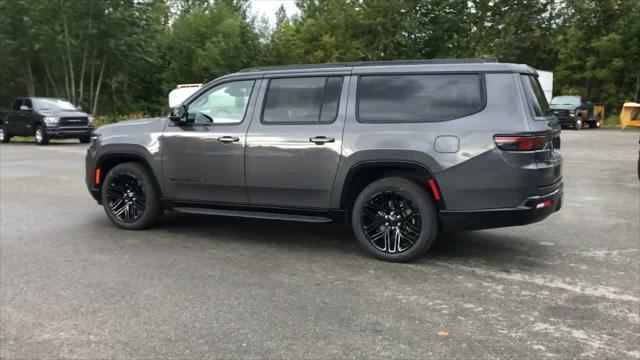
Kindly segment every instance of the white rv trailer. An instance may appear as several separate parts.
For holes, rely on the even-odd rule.
[[[203,84],[178,84],[175,89],[170,92],[168,97],[169,103],[169,107],[172,108],[179,105],[186,99],[195,92],[203,86]]]
[[[553,82],[553,72],[547,71],[537,70],[539,77],[540,78],[538,78],[544,92],[546,98],[548,102],[550,102],[552,98]]]

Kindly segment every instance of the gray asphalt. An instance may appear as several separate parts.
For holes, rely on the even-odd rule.
[[[297,358],[501,358],[505,359],[584,358],[640,359],[640,197],[636,165],[640,132],[613,130],[563,131],[565,198],[563,210],[540,223],[527,226],[447,235],[427,256],[412,264],[393,264],[372,260],[359,249],[349,229],[334,225],[317,225],[167,214],[161,226],[141,233],[116,229],[88,194],[83,183],[85,146],[70,141],[41,148],[32,144],[0,145],[0,357],[5,358]]]

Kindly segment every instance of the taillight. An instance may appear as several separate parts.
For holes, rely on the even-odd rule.
[[[494,138],[497,147],[503,150],[510,151],[530,151],[543,150],[553,139],[548,135],[529,135],[525,136],[519,135],[496,135]]]

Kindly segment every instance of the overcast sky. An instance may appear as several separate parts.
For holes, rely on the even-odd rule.
[[[270,24],[274,25],[276,20],[275,14],[280,5],[284,5],[286,11],[288,16],[298,13],[298,10],[295,4],[295,0],[251,0],[251,13],[258,15],[262,15],[266,16],[269,20]]]

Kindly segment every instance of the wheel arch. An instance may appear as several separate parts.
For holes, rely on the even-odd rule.
[[[149,161],[141,154],[134,152],[109,152],[103,154],[97,159],[95,168],[100,170],[100,174],[101,180],[97,187],[99,190],[102,186],[102,181],[111,169],[120,164],[130,162],[140,163],[149,173],[154,182],[154,184],[162,197],[163,192],[157,177]]]
[[[433,196],[439,210],[445,209],[445,204],[432,171],[424,165],[416,162],[408,161],[366,161],[358,163],[350,168],[345,178],[340,197],[339,207],[342,209],[350,210],[357,196],[368,184],[385,177],[401,177],[409,179],[425,187],[428,192]],[[429,181],[433,180],[433,185]]]

